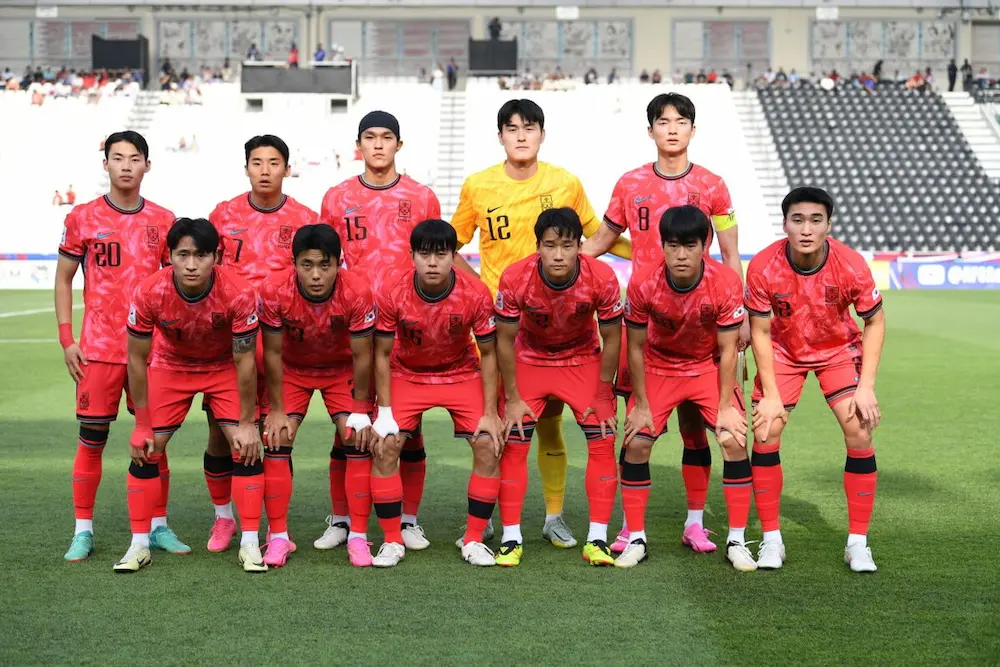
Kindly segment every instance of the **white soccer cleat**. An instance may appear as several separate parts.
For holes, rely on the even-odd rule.
[[[464,560],[472,565],[486,567],[495,566],[495,556],[494,552],[481,542],[471,542],[461,547],[461,552]]]
[[[492,518],[488,521],[482,537],[484,543],[489,541],[495,536],[495,531]],[[458,538],[455,542],[456,547],[460,549],[463,547],[464,537],[464,533],[467,527],[464,524],[462,527],[463,535]]]
[[[322,536],[315,540],[313,544],[315,549],[320,550],[329,550],[346,543],[349,531],[346,523],[333,523],[333,517],[329,515],[326,519],[327,527]]]
[[[845,548],[844,557],[845,562],[853,572],[862,573],[877,572],[877,567],[872,556],[871,549],[864,545],[859,544],[855,544]]]
[[[113,568],[115,572],[124,573],[133,573],[138,571],[151,563],[151,553],[149,547],[132,543],[124,556],[119,561],[114,564]]]
[[[756,565],[758,569],[780,569],[786,557],[786,553],[785,548],[782,542],[770,541],[765,541],[760,544]]]
[[[396,566],[405,556],[405,546],[395,543],[383,543],[377,554],[372,560],[373,567],[387,568]]]
[[[621,554],[618,555],[614,562],[614,566],[618,568],[633,568],[648,558],[647,543],[640,538],[629,543]]]
[[[743,572],[748,572],[757,570],[759,566],[753,557],[746,543],[742,542],[731,541],[727,543],[726,552],[726,558],[736,570]]]
[[[267,572],[268,567],[265,563],[258,543],[249,543],[240,547],[238,558],[243,570],[248,573],[262,573]]]
[[[415,551],[424,550],[430,547],[430,543],[427,539],[424,531],[422,527],[416,524],[408,524],[402,528],[403,543],[406,549]]]

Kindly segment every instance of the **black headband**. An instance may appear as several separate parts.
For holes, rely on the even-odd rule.
[[[358,134],[358,141],[366,130],[373,128],[386,128],[393,132],[397,139],[401,139],[398,120],[390,113],[383,111],[371,111],[362,118],[359,125]]]

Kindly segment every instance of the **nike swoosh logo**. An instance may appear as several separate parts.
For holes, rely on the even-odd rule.
[[[165,327],[168,327],[180,321],[178,320],[180,319],[176,319],[172,320],[161,320],[161,325]]]
[[[237,235],[246,232],[247,230],[248,229],[245,228],[241,229],[229,230],[229,234],[232,235]]]
[[[365,498],[369,497],[369,494],[357,493],[355,494],[354,494],[356,498]]]
[[[640,204],[651,199],[653,197],[647,196],[646,197],[642,197],[638,198],[635,199],[635,204]]]
[[[109,237],[113,235],[115,233],[113,232],[99,232],[95,235],[97,239],[104,239]]]
[[[362,209],[361,208],[360,206],[358,207],[350,208],[345,211],[345,214],[349,215]]]
[[[489,208],[487,209],[487,213],[491,213],[497,210],[503,206],[497,206],[499,207]]]
[[[259,489],[263,487],[263,485],[250,485],[245,488],[249,491]]]
[[[602,481],[607,481],[614,480],[617,478],[614,476],[603,476],[599,479]]]
[[[792,291],[787,293],[781,294],[775,294],[775,298],[779,299],[786,298],[792,295]]]

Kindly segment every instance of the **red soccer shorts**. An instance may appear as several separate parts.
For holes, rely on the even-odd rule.
[[[542,414],[550,397],[561,401],[570,406],[579,425],[599,425],[597,417],[591,413],[584,421],[583,414],[590,405],[597,391],[600,379],[600,358],[594,361],[572,366],[536,366],[517,361],[516,366],[516,375],[519,394],[533,413],[538,417]],[[501,399],[501,410],[505,402]]]
[[[623,321],[622,326],[623,327],[621,348],[619,357],[619,361],[615,384],[615,393],[620,396],[627,397],[631,396],[632,389],[628,359],[627,328]]]
[[[853,359],[834,363],[814,370],[827,403],[831,407],[854,393],[860,380],[861,368],[861,358],[857,357]],[[790,410],[795,407],[801,395],[802,389],[810,369],[798,368],[775,362],[774,367],[779,394],[786,410]],[[755,379],[751,404],[755,405],[764,397],[759,375]]]
[[[118,414],[121,397],[124,390],[127,400],[127,408],[130,413],[134,413],[127,375],[127,365],[123,364],[88,361],[86,365],[81,366],[84,376],[76,388],[76,404],[77,420],[86,423],[103,424],[115,421]]]
[[[328,412],[332,420],[348,416],[352,410],[353,370],[339,371],[324,375],[312,375],[300,373],[285,367],[282,387],[284,407],[287,415],[301,422],[305,417],[314,391],[320,392]]]
[[[217,371],[201,372],[179,371],[157,368],[149,368],[149,400],[154,434],[170,434],[179,429],[188,413],[195,394],[204,393],[204,404],[221,426],[238,425],[240,414],[240,403],[235,366]]]
[[[411,438],[418,434],[423,412],[438,406],[450,412],[454,427],[454,438],[472,439],[484,411],[484,395],[481,377],[451,384],[428,384],[416,383],[394,376],[391,380],[392,412],[402,437]]]
[[[650,406],[655,431],[654,435],[645,430],[638,435],[653,440],[666,432],[668,420],[673,410],[685,402],[690,402],[697,406],[708,430],[714,430],[718,416],[718,407],[720,402],[718,373],[713,371],[699,376],[665,376],[647,373],[645,377],[647,398]],[[745,408],[739,392],[734,386],[732,403],[741,413],[745,413]],[[628,412],[635,406],[635,400],[633,395],[628,402]]]

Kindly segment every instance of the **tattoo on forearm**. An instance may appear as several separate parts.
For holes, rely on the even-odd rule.
[[[238,339],[234,339],[232,345],[232,351],[234,355],[236,355],[248,352],[254,351],[256,347],[256,335],[250,337]]]

